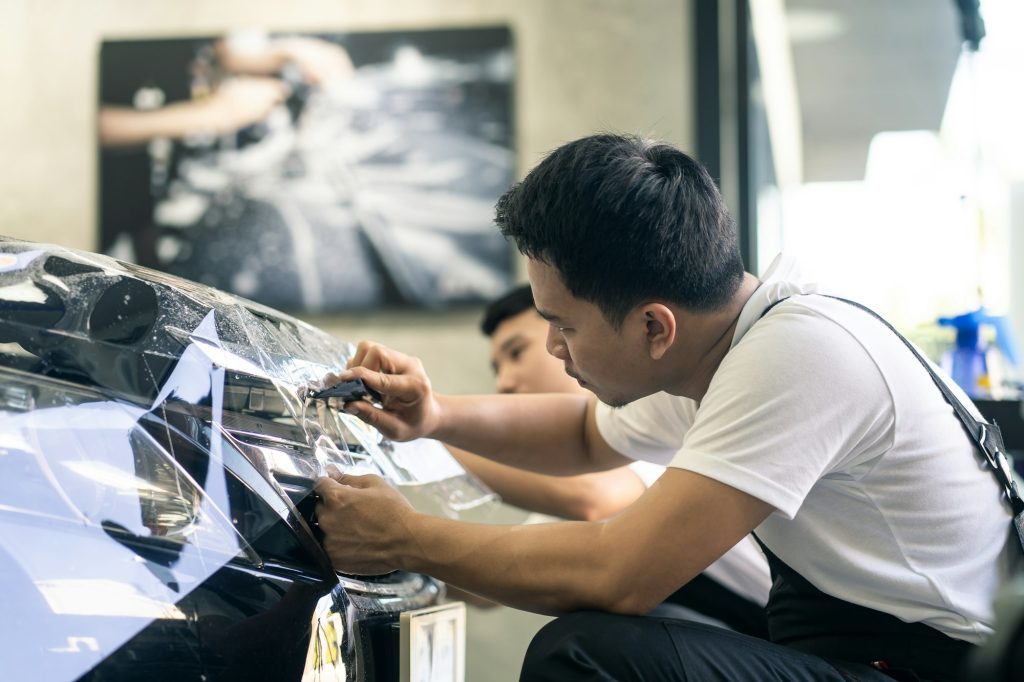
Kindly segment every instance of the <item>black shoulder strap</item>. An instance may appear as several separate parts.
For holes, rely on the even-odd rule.
[[[1024,501],[1013,478],[1013,473],[1005,454],[1000,430],[996,424],[976,419],[959,400],[946,383],[932,368],[930,364],[921,354],[915,346],[882,317],[867,307],[854,301],[834,296],[827,296],[865,311],[883,324],[897,336],[925,368],[947,401],[953,408],[964,428],[978,448],[983,454],[989,467],[1003,490],[1004,495],[1013,513],[1013,521],[1022,553],[1024,553]],[[773,308],[787,299],[784,298],[773,303],[762,313],[761,318]]]

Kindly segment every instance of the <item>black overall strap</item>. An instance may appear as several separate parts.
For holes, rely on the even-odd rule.
[[[917,676],[938,682],[957,680],[964,660],[975,645],[951,637],[923,623],[907,623],[891,614],[854,604],[824,593],[781,560],[755,535],[769,562],[773,583],[766,609],[771,641],[808,653],[823,657],[871,664],[882,661],[891,670],[911,671],[909,680]],[[925,368],[955,412],[972,440],[984,454],[1013,510],[1015,528],[1020,547],[1024,552],[1024,506],[1004,455],[1001,436],[997,427],[974,418],[912,344],[880,316],[859,303],[830,296],[867,312],[897,335]],[[786,298],[770,305],[762,314],[761,318]]]
[[[1024,503],[1013,477],[1013,473],[1005,454],[1001,432],[996,424],[976,419],[959,400],[946,383],[932,368],[930,364],[910,341],[901,334],[886,320],[869,308],[857,302],[834,296],[825,296],[853,306],[869,314],[893,332],[913,354],[928,373],[958,417],[963,427],[985,458],[987,464],[1003,490],[1004,497],[1012,512],[1019,547],[1024,555]],[[772,309],[787,299],[783,298],[773,303],[761,313],[761,319]]]

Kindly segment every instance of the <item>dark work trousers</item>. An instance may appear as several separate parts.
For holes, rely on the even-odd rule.
[[[520,682],[625,681],[673,682],[892,682],[892,678],[867,665],[826,660],[757,638],[709,625],[668,618],[618,615],[600,612],[577,612],[555,619],[539,631],[527,651],[520,678]]]
[[[702,572],[665,599],[666,603],[680,605],[717,620],[735,631],[769,640],[768,626],[765,608],[733,591]]]

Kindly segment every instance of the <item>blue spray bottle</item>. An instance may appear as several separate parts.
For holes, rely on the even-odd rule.
[[[971,398],[989,398],[999,391],[998,381],[994,379],[993,374],[999,375],[989,356],[990,351],[981,335],[982,325],[991,325],[995,331],[996,344],[1006,361],[1012,366],[1016,366],[1018,361],[1017,347],[1012,334],[1012,330],[1008,317],[990,315],[982,308],[953,317],[943,317],[938,320],[939,325],[956,328],[956,346],[942,356],[942,367]]]

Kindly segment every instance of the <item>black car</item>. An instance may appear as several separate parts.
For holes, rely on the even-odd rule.
[[[399,572],[371,578],[337,575],[318,541],[311,487],[326,465],[384,476],[434,511],[457,517],[469,508],[487,509],[494,497],[435,444],[419,443],[409,452],[326,401],[308,397],[322,376],[344,366],[353,348],[315,328],[273,310],[199,285],[96,255],[0,237],[0,590],[0,680],[395,680],[403,663],[401,614],[439,605],[444,587],[427,576]],[[418,645],[419,665],[457,665],[465,630],[456,606],[446,617],[442,652]]]

